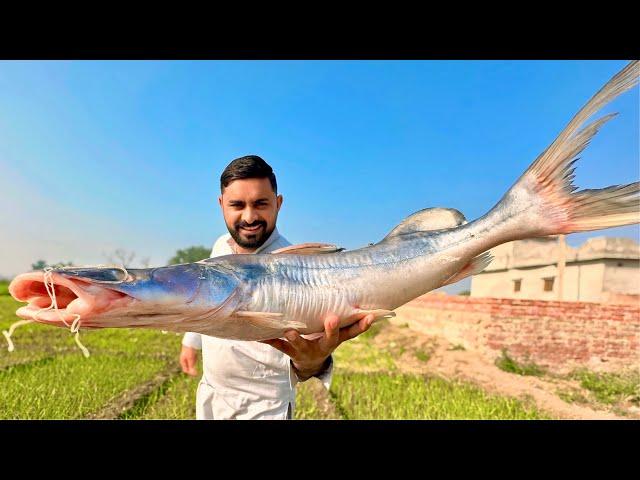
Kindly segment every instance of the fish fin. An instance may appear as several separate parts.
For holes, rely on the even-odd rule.
[[[345,249],[332,244],[318,243],[304,243],[302,244],[292,245],[275,250],[270,254],[290,254],[309,255],[313,254],[336,253]]]
[[[348,320],[353,320],[352,324],[360,320],[366,316],[370,314],[374,314],[374,322],[380,320],[384,318],[392,318],[396,316],[396,313],[390,310],[380,309],[373,309],[369,310],[357,308],[353,314],[348,317]]]
[[[474,258],[468,263],[458,272],[448,279],[442,286],[455,283],[463,279],[481,272],[489,265],[494,258],[489,251],[484,253]]]
[[[454,228],[467,222],[465,217],[460,211],[450,208],[426,208],[415,213],[406,218],[391,231],[385,238],[385,240],[392,237],[414,233]]]
[[[636,85],[640,74],[638,60],[631,62],[600,89],[573,118],[547,149],[543,151],[494,208],[492,212],[506,212],[512,216],[518,215],[518,221],[502,222],[506,227],[503,233],[497,232],[495,237],[500,237],[500,243],[526,238],[594,230],[640,223],[640,182],[579,191],[573,184],[575,163],[601,127],[617,114],[609,114],[582,127],[583,123],[613,99]]]
[[[324,332],[318,332],[310,334],[304,334],[300,336],[304,338],[307,340],[315,340],[324,336]]]
[[[270,312],[238,311],[232,315],[236,317],[246,318],[249,323],[261,328],[284,329],[302,329],[307,327],[306,323],[290,320],[283,321],[282,319],[284,315],[282,313]]]

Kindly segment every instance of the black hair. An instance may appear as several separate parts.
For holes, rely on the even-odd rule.
[[[268,178],[271,184],[273,190],[277,195],[277,182],[271,166],[266,163],[262,158],[256,155],[249,155],[234,159],[225,169],[222,173],[220,179],[220,184],[221,192],[232,182],[239,179],[258,178]]]

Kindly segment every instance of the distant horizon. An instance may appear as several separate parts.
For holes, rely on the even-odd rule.
[[[628,62],[624,61],[470,61],[0,61],[0,186],[5,202],[0,218],[0,278],[11,279],[39,260],[87,265],[107,264],[106,255],[119,248],[137,253],[136,263],[147,258],[151,267],[165,265],[178,249],[199,245],[209,248],[226,230],[217,202],[219,175],[230,160],[246,154],[258,154],[273,166],[284,201],[277,227],[292,244],[313,241],[336,243],[350,250],[376,242],[411,213],[427,207],[456,207],[469,221],[484,215],[556,136],[585,102]],[[581,189],[629,183],[640,180],[639,92],[637,86],[597,113],[594,119],[614,111],[621,114],[605,126],[581,155],[573,182]],[[640,226],[632,226],[568,235],[567,242],[571,247],[598,236],[631,238],[640,245]],[[470,279],[444,288],[451,293],[469,289]]]

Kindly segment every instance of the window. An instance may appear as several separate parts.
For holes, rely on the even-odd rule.
[[[553,291],[554,279],[554,277],[548,277],[543,279],[544,281],[544,291]]]
[[[514,284],[514,292],[518,292],[521,291],[521,287],[522,281],[521,279],[515,279],[513,280]]]

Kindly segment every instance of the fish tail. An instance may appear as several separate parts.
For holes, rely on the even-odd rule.
[[[637,84],[640,71],[638,61],[632,61],[597,92],[575,116],[547,149],[535,160],[494,209],[516,220],[511,229],[510,240],[529,237],[589,231],[640,223],[640,182],[578,191],[573,184],[575,164],[580,154],[603,125],[618,114],[609,114],[580,129],[581,125],[591,116],[612,100]]]

